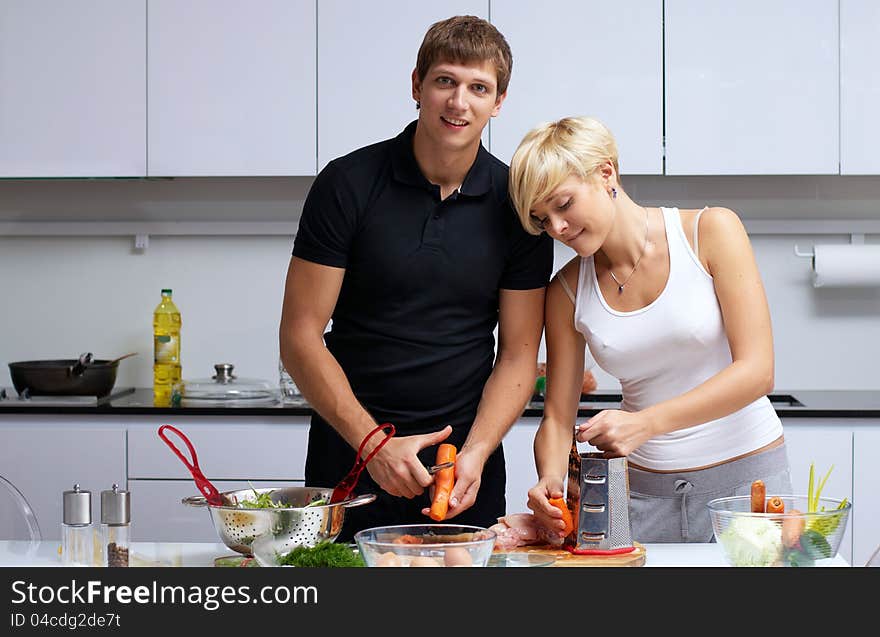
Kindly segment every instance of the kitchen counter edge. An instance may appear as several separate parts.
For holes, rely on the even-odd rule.
[[[0,414],[53,414],[57,415],[76,414],[106,415],[209,416],[311,416],[313,411],[310,406],[291,405],[279,403],[272,405],[239,406],[159,407],[152,405],[152,393],[150,389],[138,389],[133,393],[123,396],[105,405],[16,405],[14,400],[7,399],[0,407]],[[880,391],[827,391],[805,390],[784,393],[797,397],[796,404],[773,404],[777,414],[782,418],[880,418]],[[612,409],[620,406],[605,402],[601,407],[587,407],[582,404],[578,411],[578,418],[590,417],[605,409]],[[543,414],[543,403],[532,401],[527,406],[520,416],[540,418]]]

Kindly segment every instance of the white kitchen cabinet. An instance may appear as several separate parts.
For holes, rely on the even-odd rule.
[[[223,417],[221,425],[218,420],[195,417],[177,417],[172,425],[182,431],[194,447],[203,474],[210,480],[303,480],[307,447],[309,417],[295,417],[240,418]],[[158,435],[159,420],[146,417],[128,422],[128,479],[192,479],[190,473],[181,461]],[[184,442],[171,431],[166,430],[165,434],[187,458],[189,454]]]
[[[621,157],[621,174],[663,174],[663,51],[662,2],[658,0],[623,0],[616,3],[613,11],[607,11],[607,4],[598,0],[550,0],[539,4],[516,0],[491,0],[491,19],[508,41],[513,52],[514,66],[507,98],[498,117],[491,120],[491,152],[508,164],[524,134],[539,123],[567,116],[590,115],[607,125],[615,136]],[[572,37],[570,25],[585,25],[584,37]]]
[[[857,426],[854,431],[853,448],[853,460],[858,479],[854,481],[852,521],[854,532],[852,565],[857,566],[864,566],[880,545],[880,467],[877,460],[880,449],[880,421],[866,421],[865,426]]]
[[[806,495],[808,491],[810,463],[814,463],[816,484],[833,465],[831,474],[822,491],[822,496],[839,499],[847,498],[855,502],[853,484],[854,470],[852,421],[845,419],[834,419],[784,418],[782,422],[791,471],[792,488],[795,495]],[[849,562],[853,561],[854,516],[851,516],[839,552]],[[857,468],[860,473],[865,467]]]
[[[146,174],[146,84],[145,73],[146,8],[144,0],[92,0],[88,2],[58,2],[54,0],[5,0],[0,7],[0,177],[62,177],[141,176]]]
[[[705,2],[701,0],[665,0],[665,59],[666,175],[839,174],[839,88],[838,3],[833,0],[741,0],[737,2]]]
[[[876,150],[880,143],[880,118],[876,117],[880,109],[880,74],[877,63],[880,56],[880,5],[874,0],[840,0],[840,173],[849,175],[868,174],[880,174],[880,157]]]
[[[232,176],[315,175],[316,157],[316,95],[315,88],[316,44],[315,37],[316,3],[312,0],[262,0],[246,3],[239,0],[148,0],[147,82],[149,105],[148,148],[148,174],[152,176]]]
[[[126,484],[125,453],[125,431],[120,427],[93,426],[83,419],[77,424],[69,423],[63,427],[44,426],[37,424],[3,427],[0,449],[0,473],[20,490],[34,511],[44,540],[60,540],[61,532],[63,492],[79,483],[81,489],[92,491],[92,523],[100,525],[100,491],[112,488],[114,482],[124,489]],[[17,508],[5,509],[0,512],[0,539],[28,539],[27,527],[20,523],[20,515]],[[3,507],[12,506],[12,500],[6,497],[5,490],[1,490]]]
[[[318,103],[320,111],[318,122],[318,171],[331,160],[363,146],[396,136],[417,114],[412,96],[411,74],[416,65],[417,53],[425,33],[434,22],[456,15],[468,14],[488,18],[488,0],[443,0],[431,3],[418,3],[407,0],[374,0],[370,2],[353,2],[349,0],[321,0],[318,6]],[[484,145],[489,142],[484,130]]]
[[[528,495],[528,490],[536,484],[537,480],[533,449],[534,437],[540,423],[540,417],[522,417],[512,427],[503,440],[506,468],[506,514],[531,512],[527,507]]]

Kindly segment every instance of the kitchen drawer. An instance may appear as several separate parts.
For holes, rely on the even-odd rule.
[[[181,503],[182,498],[199,495],[199,491],[192,480],[130,480],[129,485],[131,495],[132,541],[210,542],[221,542],[213,526],[208,508],[187,506]],[[247,488],[251,485],[246,481],[211,481],[221,492]],[[255,488],[275,487],[305,486],[303,482],[294,482],[252,481]]]
[[[260,424],[231,425],[194,423],[174,425],[190,439],[196,451],[202,472],[210,480],[303,480],[308,436],[308,418],[300,418],[298,423],[286,423],[282,425]],[[157,427],[129,427],[128,436],[128,476],[130,480],[143,479],[191,479],[191,475],[182,462],[158,436]],[[188,452],[182,440],[171,432],[166,432],[169,439],[188,457]]]

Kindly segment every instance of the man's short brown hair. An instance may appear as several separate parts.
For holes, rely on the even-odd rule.
[[[490,62],[495,66],[497,78],[497,94],[501,95],[507,90],[512,68],[512,55],[508,43],[495,26],[483,19],[475,16],[466,15],[452,17],[432,24],[428,30],[418,51],[416,70],[419,80],[423,81],[431,66],[440,62],[448,62],[464,64]]]

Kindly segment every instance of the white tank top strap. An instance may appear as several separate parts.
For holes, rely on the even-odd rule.
[[[560,284],[567,295],[571,300],[573,304],[576,304],[576,298],[564,276],[563,277],[562,272],[558,273],[556,278],[559,280]]]
[[[699,221],[701,216],[708,208],[708,206],[704,206],[697,214],[695,219],[693,233],[693,250],[695,255],[699,258],[698,235],[698,231]]]

